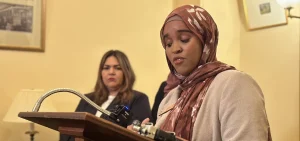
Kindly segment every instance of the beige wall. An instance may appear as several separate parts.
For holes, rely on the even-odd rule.
[[[104,52],[110,49],[120,49],[127,54],[137,75],[137,80],[134,87],[148,95],[152,105],[155,94],[160,84],[166,77],[168,70],[159,37],[159,31],[166,15],[171,11],[174,0],[158,0],[146,1],[134,0],[130,2],[126,1],[91,1],[85,3],[81,1],[52,0],[47,2],[47,28],[46,53],[39,53],[8,51],[0,50],[0,92],[1,96],[0,119],[2,119],[13,99],[20,89],[27,88],[41,88],[47,90],[60,87],[69,87],[84,93],[91,92],[95,83],[99,62]],[[294,20],[289,25],[278,28],[253,32],[246,32],[240,20],[237,2],[220,0],[201,0],[201,4],[211,13],[218,25],[220,34],[218,53],[218,59],[250,73],[260,84],[266,95],[266,106],[272,129],[274,141],[288,140],[293,141],[299,140],[299,90],[299,65],[299,31],[299,20]],[[24,131],[28,129],[27,125],[0,122],[0,140],[14,141],[29,140]],[[73,111],[79,99],[71,94],[60,94],[51,96],[58,111]],[[36,136],[37,140],[55,141],[58,137],[57,132],[38,126],[40,133]],[[261,60],[269,60],[274,62],[268,67],[264,67],[268,63],[253,63],[252,56],[257,56],[256,61],[260,61],[258,49],[260,47],[266,50],[269,46],[274,52],[268,57],[261,55]],[[281,41],[289,40],[288,45],[283,46],[293,49],[289,50],[280,49],[279,43],[271,42],[276,39],[277,30],[282,31],[285,36]],[[278,56],[276,61],[272,61],[277,54],[286,50],[286,61],[280,61]],[[276,63],[288,62],[289,69],[281,69]],[[259,37],[268,36],[268,41],[261,45]],[[267,70],[279,68],[272,77]],[[279,70],[286,74],[286,77],[281,76]],[[283,88],[278,88],[277,84],[281,84]],[[264,69],[254,69],[262,66]],[[296,61],[298,65],[293,65]],[[282,95],[289,94],[289,96]]]
[[[85,93],[92,91],[96,80],[99,62],[103,54],[110,49],[118,49],[123,51],[127,54],[137,76],[137,80],[134,87],[139,90],[149,95],[152,104],[154,96],[161,82],[166,78],[168,71],[163,49],[160,42],[159,31],[164,19],[172,7],[172,0],[163,1],[159,0],[144,1],[138,0],[134,0],[130,2],[121,0],[110,0],[105,2],[97,0],[88,2],[77,0],[47,0],[47,10],[46,49],[45,53],[20,52],[0,50],[0,91],[1,97],[0,101],[1,105],[0,110],[0,141],[11,141],[30,140],[24,133],[28,129],[26,125],[3,123],[2,119],[13,99],[20,89],[27,88],[39,88],[48,90],[60,87],[65,87],[72,88],[80,92]],[[74,111],[79,99],[76,96],[66,93],[51,96],[59,111]],[[51,130],[37,126],[40,133],[36,137],[37,140],[50,141],[58,140],[58,134]]]
[[[240,42],[241,42],[240,51],[240,68],[254,77],[261,87],[265,95],[266,107],[269,120],[271,126],[271,130],[274,141],[299,141],[299,64],[300,32],[300,19],[288,19],[289,24],[288,25],[259,30],[250,32],[246,31],[245,26],[241,27]],[[300,15],[300,5],[291,12],[296,15]]]
[[[221,61],[227,63],[236,67],[237,68],[239,68],[240,64],[240,59],[239,61],[240,55],[240,24],[241,26],[238,9],[238,5],[235,1],[213,0],[215,1],[209,0],[201,0],[201,4],[211,15],[214,19],[217,24],[219,31],[219,41],[217,53],[217,58]]]
[[[174,9],[180,6],[189,4],[196,5],[200,5],[201,3],[199,2],[204,0],[174,0],[172,1],[173,3],[173,7]]]

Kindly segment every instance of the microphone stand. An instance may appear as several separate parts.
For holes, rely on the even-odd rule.
[[[84,95],[74,90],[67,88],[56,88],[58,89],[54,89],[46,93],[41,97],[39,98],[34,107],[32,111],[33,112],[38,112],[41,105],[44,99],[53,94],[60,92],[68,92],[76,95],[87,102],[89,104],[95,108],[99,111],[108,116],[113,120],[117,122],[117,124],[118,124],[126,128],[131,118],[130,111],[128,107],[122,105],[118,105],[115,110],[114,112],[106,111],[108,110],[103,109],[88,98]]]
[[[130,111],[128,107],[122,105],[118,105],[115,110],[114,112],[106,111],[108,110],[103,109],[88,98],[82,94],[74,90],[67,88],[57,88],[46,93],[41,97],[39,98],[34,107],[32,111],[33,112],[38,112],[41,105],[44,99],[45,99],[49,96],[55,93],[62,92],[68,92],[76,95],[87,102],[89,104],[104,114],[108,115],[109,117],[115,121],[120,125],[126,128],[129,123],[131,116]],[[158,141],[183,141],[180,139],[176,138],[175,134],[166,132],[155,127],[150,122],[145,125],[141,125],[139,121],[135,120],[133,124],[133,129],[142,135],[155,140]]]

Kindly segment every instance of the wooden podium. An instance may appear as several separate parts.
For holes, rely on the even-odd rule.
[[[18,116],[20,117],[41,125],[58,131],[62,134],[70,135],[75,137],[75,141],[153,141],[153,140],[140,135],[120,126],[105,120],[97,117],[89,113],[83,112],[20,112]]]

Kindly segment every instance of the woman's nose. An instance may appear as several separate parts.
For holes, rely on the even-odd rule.
[[[177,54],[183,51],[182,48],[179,43],[175,42],[174,42],[171,48],[171,51],[176,54]]]
[[[115,69],[113,67],[109,69],[109,74],[115,74]]]

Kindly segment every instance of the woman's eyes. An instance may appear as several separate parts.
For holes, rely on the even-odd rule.
[[[122,68],[118,66],[116,66],[112,68],[119,70],[122,70]],[[103,70],[108,70],[112,67],[104,67]]]
[[[189,38],[187,39],[182,39],[181,42],[186,43],[188,43],[190,39]]]
[[[171,47],[172,45],[172,43],[167,43],[166,45],[167,47]]]
[[[181,39],[179,40],[183,43],[188,43],[190,39],[191,38],[186,38],[188,39]],[[172,46],[172,42],[168,43],[166,43],[166,47],[171,47]]]

